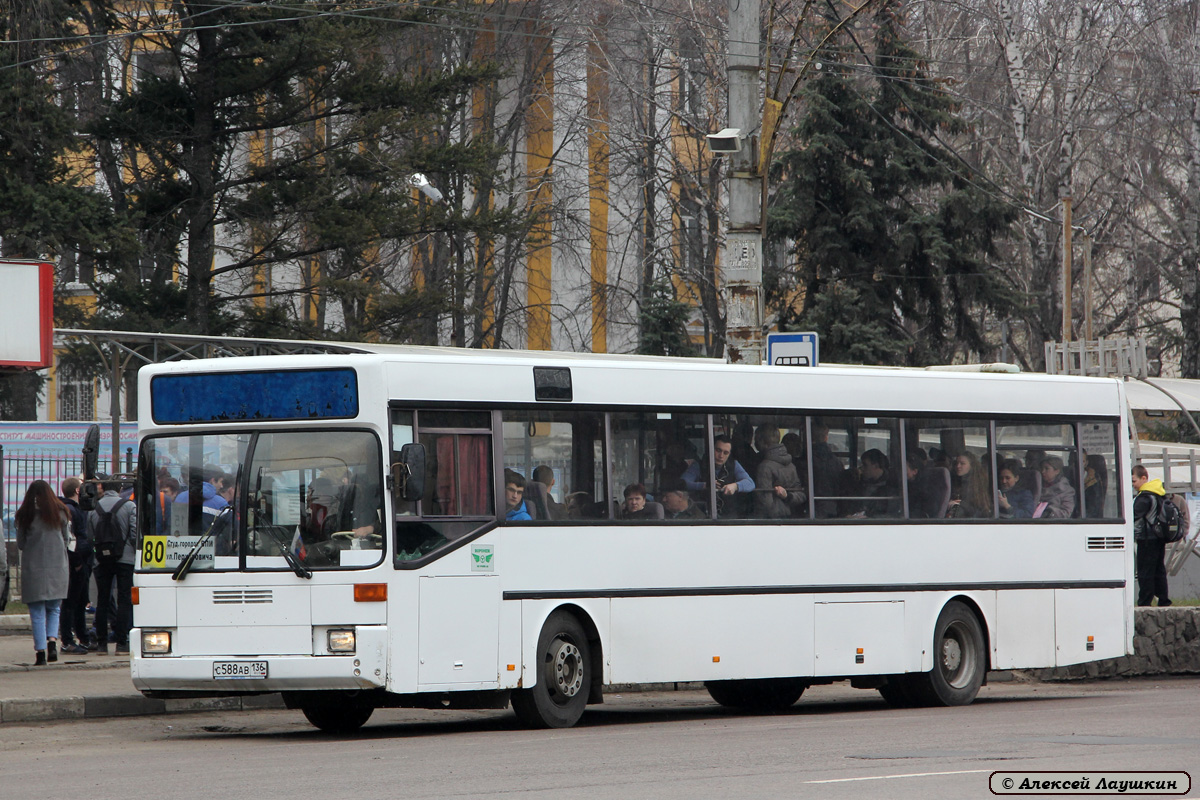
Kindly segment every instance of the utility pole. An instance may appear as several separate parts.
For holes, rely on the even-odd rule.
[[[728,117],[724,147],[710,135],[710,149],[727,155],[729,160],[728,225],[721,261],[727,323],[727,357],[732,363],[761,364],[763,355],[762,224],[762,186],[757,157],[758,135],[761,121],[759,93],[760,77],[760,0],[728,0],[729,19],[727,47]]]

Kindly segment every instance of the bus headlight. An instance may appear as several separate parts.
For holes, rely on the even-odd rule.
[[[327,635],[328,649],[330,653],[351,653],[355,652],[356,646],[355,630],[351,629],[337,629],[335,630],[329,630]]]
[[[142,651],[143,655],[156,655],[169,654],[171,651],[171,634],[167,631],[142,631]]]

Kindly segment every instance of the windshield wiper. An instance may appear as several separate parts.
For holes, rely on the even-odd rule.
[[[307,569],[296,557],[290,549],[276,534],[272,527],[268,526],[265,529],[271,539],[278,547],[284,558],[297,576],[307,579],[311,579],[313,574],[311,570]]]
[[[211,536],[217,523],[225,513],[232,511],[232,506],[227,506],[218,512],[204,534],[190,550],[171,576],[174,581],[181,581],[186,577],[202,547]]]

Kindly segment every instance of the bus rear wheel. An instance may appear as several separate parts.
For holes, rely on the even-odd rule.
[[[308,721],[314,726],[324,732],[332,734],[343,734],[350,733],[359,729],[366,723],[373,713],[373,707],[360,707],[356,706],[340,707],[322,703],[317,705],[304,705],[301,710]]]
[[[929,672],[916,677],[910,691],[920,699],[922,705],[935,706],[958,706],[970,704],[976,697],[985,677],[986,663],[984,636],[979,620],[966,605],[958,601],[952,601],[944,607],[936,623],[933,640],[934,668]]]
[[[722,706],[744,710],[764,712],[785,710],[795,704],[808,686],[804,680],[795,678],[782,678],[778,679],[763,679],[712,681],[705,682],[705,686],[713,700]]]
[[[539,636],[535,686],[512,692],[511,703],[514,711],[522,724],[531,728],[564,728],[573,726],[581,717],[588,700],[592,678],[590,647],[583,628],[574,616],[562,611],[556,611],[548,618]]]

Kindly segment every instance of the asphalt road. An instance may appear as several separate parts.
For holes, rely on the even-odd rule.
[[[843,685],[812,688],[788,714],[746,717],[717,707],[700,691],[611,695],[573,730],[529,731],[518,728],[510,712],[379,711],[358,735],[339,739],[316,732],[296,711],[216,713],[0,726],[0,797],[9,800],[58,796],[251,799],[520,797],[525,798],[723,798],[727,797],[900,798],[988,798],[987,778],[993,770],[1187,770],[1200,779],[1200,677],[1071,684],[996,683],[984,689],[974,706],[952,709],[892,710],[874,692],[853,690]]]

